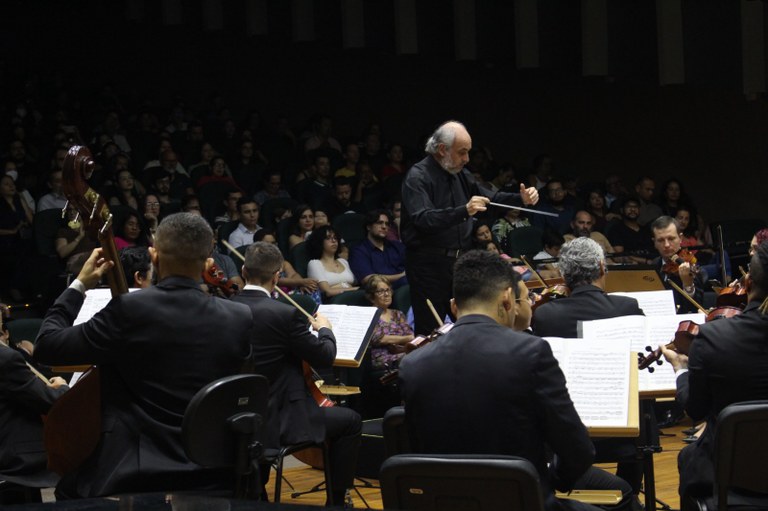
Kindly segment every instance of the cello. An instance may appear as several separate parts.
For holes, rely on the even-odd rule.
[[[61,475],[71,472],[81,465],[95,449],[101,438],[101,388],[98,367],[91,367],[74,386],[56,401],[46,417],[44,428],[44,443],[48,454],[48,468]],[[103,250],[104,258],[115,263],[106,276],[113,297],[129,292],[115,245],[111,228],[112,216],[103,197],[90,187],[87,182],[96,168],[90,150],[83,146],[74,146],[69,149],[63,164],[63,191],[68,201],[77,211],[80,220],[91,239],[98,239]]]

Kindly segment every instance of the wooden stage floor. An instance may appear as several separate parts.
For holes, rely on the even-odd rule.
[[[686,418],[680,425],[663,430],[663,433],[671,435],[661,437],[662,452],[655,455],[654,460],[657,499],[668,505],[673,509],[679,509],[677,459],[677,455],[685,444],[681,441],[684,435],[680,432],[691,424]],[[285,470],[285,475],[288,481],[299,491],[306,490],[323,481],[323,472],[304,466]],[[319,492],[301,496],[297,498],[291,498],[292,491],[284,481],[281,496],[282,503],[292,503],[308,505],[323,505],[325,501],[325,492]],[[358,488],[359,492],[372,509],[383,509],[380,491],[376,488]],[[353,497],[355,508],[366,508],[363,500],[353,492]],[[615,469],[615,465],[598,465],[611,471]],[[274,473],[270,483],[270,497],[273,493]],[[378,481],[370,480],[377,487]],[[639,498],[643,502],[643,493]]]

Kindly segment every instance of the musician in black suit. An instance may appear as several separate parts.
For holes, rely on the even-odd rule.
[[[53,474],[46,473],[46,454],[43,444],[43,433],[41,416],[46,414],[55,400],[67,390],[66,382],[58,376],[46,381],[34,374],[26,362],[22,349],[15,346],[10,341],[10,335],[0,314],[0,479],[10,479],[22,484],[28,478],[38,479],[45,476],[55,481]],[[1,503],[8,504],[12,503],[4,498]],[[5,307],[0,303],[0,309]]]
[[[583,237],[574,239],[564,244],[560,251],[558,266],[570,293],[568,297],[553,300],[536,308],[533,317],[533,328],[536,335],[543,337],[552,336],[570,338],[578,337],[578,321],[602,319],[628,315],[644,315],[634,298],[607,295],[604,290],[605,286],[606,265],[603,250],[593,239]]]
[[[606,264],[602,247],[592,239],[583,237],[573,239],[562,246],[559,256],[558,266],[567,286],[570,290],[569,296],[546,303],[536,308],[533,317],[533,327],[535,335],[571,338],[579,337],[579,321],[602,319],[631,315],[645,315],[636,300],[629,297],[608,295],[604,290],[605,286]],[[635,495],[639,492],[642,479],[642,467],[637,458],[637,448],[634,440],[624,439],[600,439],[595,442],[598,461],[619,461],[617,468],[617,475],[629,483]]]
[[[336,342],[328,319],[318,313],[309,323],[318,335],[314,336],[308,329],[307,318],[297,308],[272,299],[271,294],[280,277],[283,261],[280,251],[271,243],[257,242],[248,247],[242,272],[246,285],[243,291],[232,300],[248,305],[251,309],[254,325],[252,341],[254,371],[267,377],[270,383],[269,418],[266,433],[265,444],[268,448],[308,441],[320,442],[327,440],[330,445],[330,457],[333,497],[333,502],[327,504],[342,505],[347,489],[352,487],[361,437],[361,418],[354,410],[341,407],[320,407],[311,395],[303,376],[302,360],[317,368],[331,367],[336,355]],[[269,467],[262,468],[265,484],[269,476]]]
[[[768,399],[768,351],[764,348],[768,343],[768,315],[765,310],[768,297],[768,242],[762,242],[752,257],[749,272],[745,279],[745,285],[748,292],[748,303],[742,314],[731,318],[715,320],[699,326],[699,332],[691,344],[688,357],[662,347],[663,356],[673,365],[677,375],[677,398],[693,421],[706,420],[706,427],[699,439],[681,451],[678,460],[681,504],[688,495],[700,497],[712,496],[714,479],[714,443],[717,427],[717,416],[724,407],[737,402]]]
[[[702,303],[704,286],[707,276],[704,270],[684,260],[678,255],[681,250],[682,232],[676,220],[668,216],[660,216],[651,225],[654,245],[660,256],[652,260],[652,264],[660,274],[666,288],[673,290],[674,299],[679,313],[693,313],[698,312],[698,308],[679,291],[669,284],[670,281],[675,283],[689,297],[698,303]],[[672,271],[664,272],[665,267]]]
[[[130,492],[231,488],[231,470],[207,470],[193,463],[186,457],[182,444],[181,423],[188,403],[203,386],[222,377],[239,373],[250,354],[250,310],[241,304],[208,297],[199,287],[200,274],[212,263],[209,255],[213,234],[205,219],[187,212],[167,216],[159,225],[150,254],[158,279],[156,286],[115,297],[86,323],[71,326],[84,300],[84,293],[95,286],[114,263],[104,260],[101,248],[95,250],[77,278],[48,311],[36,343],[35,358],[44,363],[63,365],[96,364],[100,367],[102,402],[101,438],[95,450],[78,469],[64,476],[57,487],[58,497],[91,497]]]
[[[554,496],[554,489],[566,491],[574,488],[579,479],[591,479],[591,488],[600,487],[604,477],[618,479],[590,466],[595,452],[586,429],[576,412],[565,385],[565,379],[548,343],[537,337],[513,330],[517,313],[528,296],[520,296],[517,275],[510,266],[495,254],[483,251],[472,251],[459,258],[454,269],[453,291],[454,295],[453,311],[459,318],[452,330],[437,341],[404,357],[400,365],[399,379],[406,409],[406,420],[414,453],[472,454],[503,454],[520,456],[530,461],[539,473],[546,510],[593,508],[577,502],[558,501]],[[547,466],[546,445],[554,452],[557,461]]]

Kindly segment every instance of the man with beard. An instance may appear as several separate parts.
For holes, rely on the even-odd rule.
[[[619,210],[622,217],[622,222],[609,228],[608,237],[615,253],[626,253],[622,262],[640,264],[650,264],[651,260],[652,236],[649,228],[640,225],[638,219],[640,208],[640,201],[635,198],[627,198]]]
[[[350,265],[355,277],[360,284],[365,284],[373,274],[384,275],[394,290],[408,283],[405,271],[405,246],[398,240],[391,241],[387,239],[387,233],[392,222],[388,212],[382,208],[367,213],[365,223],[368,237],[360,243],[352,247],[350,255]]]
[[[557,217],[541,215],[535,215],[531,220],[532,225],[543,230],[551,229],[561,234],[564,234],[569,231],[570,225],[575,213],[574,201],[572,197],[566,193],[562,180],[558,178],[551,178],[545,186],[546,198],[538,207],[539,210],[548,213],[555,213]]]
[[[409,279],[416,334],[429,334],[437,325],[427,303],[428,298],[441,319],[448,313],[452,290],[453,265],[460,254],[472,247],[473,215],[486,210],[490,201],[516,205],[537,204],[538,190],[520,185],[520,193],[493,192],[479,185],[465,167],[469,159],[472,141],[467,129],[458,121],[448,121],[437,128],[427,141],[425,151],[429,154],[409,170],[403,182],[401,227],[402,239],[406,246],[406,272]]]
[[[596,242],[602,249],[604,254],[608,254],[613,253],[613,248],[607,238],[601,233],[592,230],[594,223],[592,215],[588,212],[584,210],[578,210],[571,222],[572,234],[566,234],[563,239],[567,242],[576,238],[583,237],[589,238]]]

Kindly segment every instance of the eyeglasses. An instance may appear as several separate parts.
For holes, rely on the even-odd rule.
[[[157,207],[161,204],[158,202],[148,202],[147,201],[146,206],[153,207]]]
[[[385,296],[391,294],[392,294],[392,289],[388,288],[384,289],[377,289],[374,293],[378,296]]]
[[[326,238],[324,239],[331,241],[338,241],[338,237],[336,236],[326,236]]]
[[[387,227],[389,227],[390,226],[390,222],[388,221],[377,221],[373,223],[376,225],[381,225]]]

